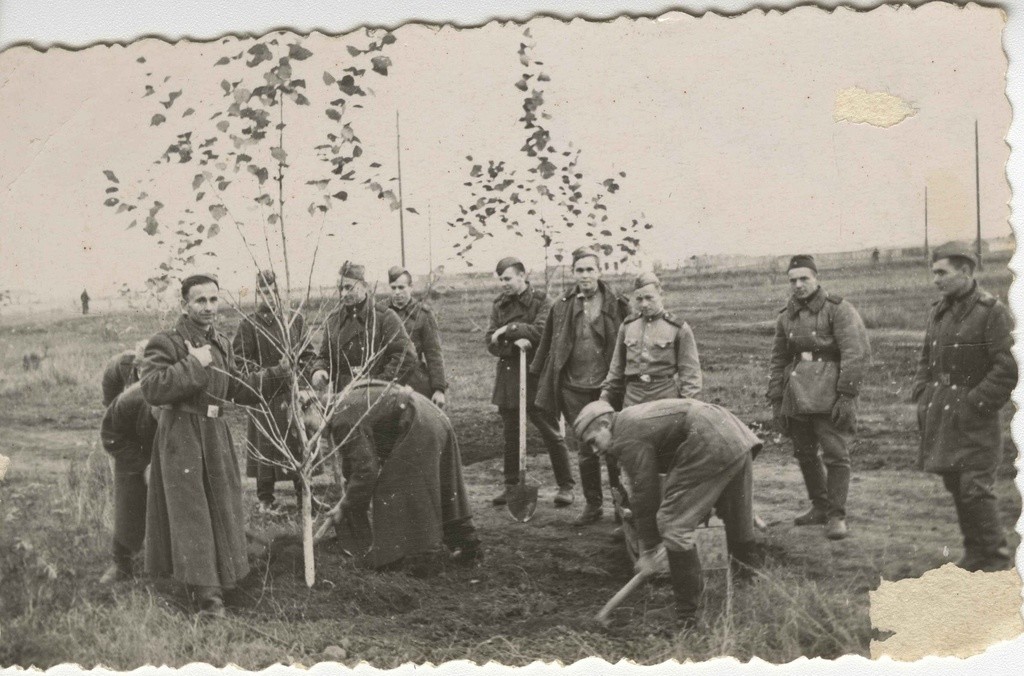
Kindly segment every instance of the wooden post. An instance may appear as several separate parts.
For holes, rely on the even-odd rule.
[[[928,230],[929,226],[928,221],[928,188],[926,184],[924,195],[924,252],[926,265],[930,265],[930,258],[929,235]]]
[[[978,123],[976,118],[974,131],[975,141],[975,163],[976,185],[976,248],[977,268],[979,272],[983,269],[982,256],[981,226],[980,203],[980,173],[979,150]]]
[[[400,130],[399,121],[399,113],[396,109],[396,136],[399,198],[400,230],[401,263],[404,268],[406,264],[404,229],[404,205],[402,187],[401,156]]]

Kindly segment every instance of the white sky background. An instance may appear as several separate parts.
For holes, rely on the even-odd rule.
[[[824,252],[872,247],[921,245],[924,184],[929,184],[932,243],[971,236],[974,228],[973,121],[980,119],[983,236],[1008,235],[1005,132],[1009,123],[998,12],[973,9],[948,17],[948,7],[932,5],[918,12],[822,13],[806,7],[788,15],[752,13],[733,18],[676,16],[664,21],[591,23],[544,20],[533,24],[536,51],[552,80],[545,88],[555,142],[571,140],[583,150],[583,170],[590,182],[626,171],[621,190],[609,203],[613,222],[644,214],[656,227],[643,238],[647,253],[669,264],[694,254]],[[189,105],[201,111],[185,122],[205,121],[221,102],[219,83],[229,71],[210,67],[217,58],[246,49],[251,43],[170,45],[149,39],[131,45],[45,52],[18,46],[0,55],[0,221],[4,234],[0,252],[4,285],[75,296],[84,285],[97,297],[126,282],[137,287],[163,258],[163,249],[101,204],[107,184],[100,170],[112,169],[126,186],[146,176],[159,182],[146,190],[168,205],[161,215],[167,225],[189,204],[191,169],[170,180],[149,164],[186,125],[177,117]],[[395,176],[394,111],[401,111],[404,198],[421,216],[406,214],[407,259],[414,273],[427,270],[427,213],[432,213],[434,262],[461,269],[449,256],[459,233],[444,226],[468,198],[465,157],[519,160],[521,93],[512,86],[522,72],[516,54],[522,29],[492,23],[479,30],[435,30],[413,25],[400,28],[388,54],[395,63],[388,78],[364,81],[377,92],[353,125],[386,178]],[[365,261],[375,277],[399,260],[398,217],[366,191],[353,188],[350,200],[330,213],[316,281],[329,284],[342,259]],[[308,217],[303,182],[321,170],[296,151],[309,147],[323,134],[322,106],[313,105],[292,122],[289,222],[293,236],[294,269],[307,269],[319,220]],[[136,35],[155,32],[161,24],[198,38],[283,24],[306,28],[318,25],[293,10],[257,3],[241,22],[224,5],[212,11],[208,30],[163,14],[138,17]],[[852,86],[899,95],[921,111],[891,129],[832,121],[836,92]],[[312,99],[321,90],[320,73],[344,61],[343,39],[312,36],[304,42],[317,56],[301,64]],[[251,278],[251,265],[224,220],[226,236],[212,242],[219,255],[212,265],[234,288]],[[541,247],[500,232],[470,258],[483,271],[509,252],[539,264]],[[146,71],[173,75],[164,92],[182,88],[185,93],[169,112],[142,96]],[[33,35],[18,27],[44,24],[24,3],[0,5],[8,43]],[[53,41],[80,45],[61,31],[84,23],[80,5],[47,22]],[[229,207],[258,230],[260,211],[245,207],[256,193],[238,193]],[[414,2],[407,12],[364,15],[375,24],[394,24],[400,16],[438,17]],[[153,112],[167,113],[168,124],[148,126]],[[319,25],[342,32],[355,21]],[[471,24],[489,15],[478,11],[463,20]],[[185,2],[175,14],[194,19]],[[611,15],[597,6],[590,16]]]
[[[148,34],[210,38],[229,32],[261,32],[287,25],[304,31],[321,26],[337,33],[365,23],[394,26],[412,17],[433,21],[454,20],[469,26],[494,17],[525,19],[537,11],[564,12],[564,4],[541,0],[467,0],[443,3],[406,0],[385,3],[356,0],[312,3],[299,0],[223,0],[213,3],[185,0],[157,3],[18,0],[0,0],[0,47],[27,40],[43,45],[61,43],[78,47],[99,40],[129,40]],[[81,279],[106,279],[140,253],[130,246],[120,224],[101,224],[95,193],[98,165],[55,191],[52,183],[39,182],[47,173],[40,170],[21,199],[45,209],[54,208],[42,202],[69,202],[72,217],[58,224],[34,222],[39,234],[26,245],[13,246],[8,163],[25,161],[8,148],[8,135],[18,131],[0,126],[4,135],[0,155],[0,286],[15,280],[29,280],[60,292],[79,290]],[[872,662],[851,657],[836,663],[806,662],[774,668],[761,664],[742,667],[722,660],[700,667],[700,673],[778,673],[913,674],[954,673],[1019,674],[1024,663],[1024,640],[992,647],[985,656],[964,662],[931,660],[911,665]],[[1009,96],[1018,107],[1024,104],[1020,82],[1024,48],[1024,10],[1011,5],[1005,44],[1011,56]],[[625,10],[656,15],[669,4],[639,0],[592,0],[586,3],[588,17],[605,18]],[[82,237],[74,227],[53,227],[70,223],[104,228],[100,248],[115,248],[117,258],[87,259],[65,244],[71,240],[80,249]],[[1004,191],[994,205],[986,200],[986,227],[1001,232],[1008,195]],[[710,8],[739,12],[752,2],[679,2],[697,13]],[[984,168],[986,194],[1005,190],[999,172],[994,176]],[[1000,144],[1005,122],[983,136],[984,148]],[[1019,149],[1010,158],[1010,178],[1019,184],[1022,162]],[[969,185],[970,171],[958,165],[970,162],[969,138],[956,169]],[[1018,148],[1024,143],[1019,119],[1011,130],[1009,141]],[[0,56],[0,83],[8,77],[5,57]],[[110,133],[101,122],[92,127],[92,135]],[[441,205],[434,203],[435,225],[443,221]],[[77,115],[73,105],[64,104],[64,119]],[[760,6],[787,7],[794,3],[760,2]],[[127,145],[114,139],[104,142],[109,149]],[[0,107],[11,95],[0,85]],[[926,143],[916,150],[931,155],[933,148]],[[42,119],[54,113],[49,108],[36,111]],[[1021,307],[1019,293],[1012,294],[1016,310]],[[53,168],[66,161],[57,157],[48,163]],[[88,222],[76,213],[91,209]],[[623,191],[636,186],[631,175]],[[887,58],[892,69],[906,68]],[[77,185],[89,181],[90,188]]]

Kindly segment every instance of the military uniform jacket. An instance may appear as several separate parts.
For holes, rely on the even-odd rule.
[[[115,397],[106,409],[101,424],[101,442],[105,451],[111,455],[117,463],[128,466],[129,471],[143,471],[150,462],[157,424],[156,411],[146,403],[140,386],[137,382]]]
[[[106,366],[102,378],[103,406],[108,407],[115,398],[132,384],[138,381],[138,374],[136,366],[135,351],[125,351],[111,359]]]
[[[1012,352],[1012,319],[1007,308],[993,296],[975,285],[966,295],[952,301],[945,299],[936,302],[930,314],[924,343],[914,381],[913,393],[921,432],[920,463],[923,469],[937,473],[973,469],[993,469],[1002,456],[1002,427],[999,410],[1006,404],[1017,381],[1017,368]]]
[[[543,332],[545,322],[551,307],[551,302],[543,291],[527,283],[526,288],[519,294],[512,296],[502,294],[493,303],[489,326],[484,336],[488,351],[499,358],[497,366],[492,402],[500,408],[517,408],[519,395],[519,349],[513,342],[522,338],[529,340],[531,346],[526,355],[528,365],[533,357]],[[528,377],[528,402],[532,401],[532,396],[536,386],[536,377]],[[491,337],[496,330],[508,324],[508,330],[502,334],[496,344],[492,344]]]
[[[343,389],[352,379],[354,372],[377,379],[406,383],[417,363],[416,350],[400,319],[393,311],[373,306],[368,298],[364,302],[354,307],[341,306],[328,317],[320,350],[312,368],[313,371],[324,370],[330,374],[336,391]],[[364,363],[368,360],[372,360],[364,369]]]
[[[612,427],[612,442],[608,452],[629,475],[633,491],[630,501],[636,520],[639,536],[645,550],[656,546],[661,542],[656,517],[661,504],[662,489],[659,475],[681,470],[691,476],[713,477],[726,470],[743,455],[759,449],[762,443],[739,419],[722,407],[692,399],[663,399],[626,408],[614,416]],[[670,492],[670,486],[665,485],[665,493]]]
[[[641,378],[648,377],[656,379],[675,378],[678,396],[692,398],[699,394],[702,387],[702,377],[695,338],[688,324],[668,311],[664,311],[654,318],[646,318],[639,314],[632,314],[624,320],[618,331],[614,352],[607,377],[602,386],[616,401],[626,391],[626,378],[634,376]]]
[[[767,398],[773,402],[782,401],[784,415],[829,412],[838,394],[858,396],[870,356],[870,346],[865,326],[860,316],[850,303],[819,288],[806,303],[791,299],[778,316],[772,354]],[[795,403],[799,398],[790,393],[790,378],[794,368],[801,361],[820,362],[809,370],[801,387],[803,392],[816,392],[809,408],[806,401],[802,404]],[[807,377],[822,377],[822,382],[806,382]]]
[[[447,385],[438,327],[432,308],[423,303],[411,299],[403,308],[389,307],[401,319],[418,355],[417,364],[407,383],[417,391],[429,397],[435,391],[447,391]]]
[[[558,395],[564,375],[564,370],[570,359],[574,345],[575,322],[584,320],[584,315],[576,299],[580,292],[578,286],[574,286],[561,297],[549,310],[539,344],[530,366],[530,372],[540,377],[535,402],[537,406],[548,410],[558,416],[560,412]],[[629,313],[629,301],[616,293],[602,281],[597,283],[603,296],[600,320],[592,323],[598,341],[602,347],[606,366],[612,362],[619,327]]]

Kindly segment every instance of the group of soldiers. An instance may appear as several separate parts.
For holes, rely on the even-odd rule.
[[[439,555],[460,563],[479,563],[483,555],[466,498],[455,434],[445,414],[447,383],[437,322],[430,307],[411,296],[412,275],[399,266],[388,271],[391,293],[386,304],[375,303],[362,266],[346,262],[339,273],[339,306],[327,319],[319,350],[313,350],[301,321],[285,337],[274,318],[275,278],[269,270],[256,278],[261,305],[243,320],[232,343],[213,328],[220,288],[214,275],[195,275],[182,281],[182,317],[172,329],[158,333],[139,351],[114,359],[104,380],[103,444],[115,457],[114,566],[103,576],[109,581],[132,576],[132,560],[145,541],[147,573],[179,579],[194,593],[201,613],[223,615],[223,590],[233,588],[248,573],[239,471],[222,407],[232,401],[261,408],[266,417],[281,416],[291,369],[301,369],[314,389],[350,393],[327,428],[345,462],[346,492],[335,523],[364,523],[372,503],[371,560],[375,566],[435,570]],[[491,502],[502,506],[519,479],[520,360],[527,359],[526,413],[543,438],[557,486],[553,505],[566,508],[576,500],[569,449],[576,451],[585,506],[572,523],[582,527],[603,519],[602,460],[615,503],[629,508],[641,545],[638,568],[652,572],[667,563],[679,625],[694,627],[703,580],[694,531],[714,510],[723,520],[733,568],[745,578],[763,562],[753,527],[753,460],[763,445],[750,429],[725,408],[701,401],[702,377],[696,341],[689,325],[664,307],[662,284],[652,272],[636,276],[630,299],[601,280],[602,255],[590,247],[572,253],[573,286],[553,301],[529,283],[524,263],[511,256],[495,266],[501,292],[494,302],[484,342],[497,361],[493,398],[504,426],[504,488]],[[992,490],[1002,451],[1001,411],[1016,382],[1009,313],[1003,304],[976,285],[974,257],[964,251],[939,251],[933,256],[932,273],[941,296],[932,310],[912,393],[918,406],[922,468],[940,474],[954,501],[966,552],[957,564],[969,570],[999,570],[1012,564]],[[796,255],[787,266],[792,298],[778,314],[766,395],[778,430],[792,440],[811,506],[794,520],[800,526],[818,525],[830,540],[848,537],[846,509],[857,402],[871,356],[864,323],[850,302],[821,288],[813,256]],[[282,474],[261,426],[251,419],[247,439],[261,512],[280,512],[272,491]],[[305,347],[294,364],[278,349],[284,339]],[[141,472],[151,463],[148,492]],[[558,419],[570,422],[563,436]]]

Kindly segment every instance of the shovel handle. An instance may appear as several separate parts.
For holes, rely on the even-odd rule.
[[[520,346],[519,351],[519,412],[518,421],[519,465],[519,483],[525,485],[526,481],[525,473],[526,469],[526,429],[527,407],[527,375],[526,350]]]
[[[616,608],[639,587],[646,581],[650,574],[644,570],[635,574],[605,605],[594,618],[603,625],[608,625],[608,617],[612,611]]]

